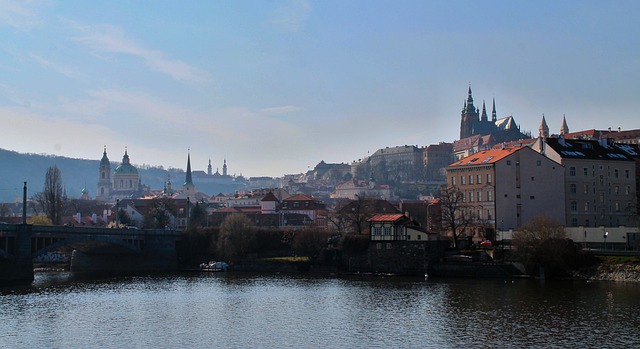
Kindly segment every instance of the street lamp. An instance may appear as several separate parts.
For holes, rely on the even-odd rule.
[[[606,232],[605,232],[603,236],[604,242],[604,248],[606,251],[606,240],[608,235],[608,231]]]

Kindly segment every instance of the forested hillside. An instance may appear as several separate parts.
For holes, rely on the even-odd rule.
[[[0,202],[22,201],[23,182],[27,182],[29,197],[43,190],[45,175],[48,167],[56,165],[61,171],[64,184],[68,197],[79,197],[83,188],[87,188],[91,197],[95,197],[98,179],[99,159],[92,160],[67,158],[59,156],[36,154],[23,154],[8,150],[0,149]],[[162,189],[168,177],[169,172],[161,168],[139,168],[137,165],[142,183],[155,189]],[[181,184],[185,173],[171,170],[172,182]],[[112,162],[112,172],[119,163]]]

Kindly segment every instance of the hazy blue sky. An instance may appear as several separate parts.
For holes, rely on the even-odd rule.
[[[458,138],[460,114],[470,81],[477,106],[496,98],[498,117],[513,115],[523,130],[536,134],[543,113],[553,133],[558,131],[564,114],[571,129],[640,128],[638,113],[640,101],[640,1],[342,1],[110,1],[0,1],[0,148],[99,160],[105,144],[111,160],[120,161],[126,145],[133,163],[185,168],[187,152],[190,147],[193,170],[205,170],[209,157],[220,170],[225,156],[231,173],[255,176],[302,172],[322,161],[348,163],[384,147],[408,144],[422,146]]]

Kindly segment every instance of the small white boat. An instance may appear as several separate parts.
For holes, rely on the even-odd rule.
[[[229,266],[226,262],[221,262],[211,261],[209,262],[200,264],[200,270],[204,271],[215,272],[220,272],[227,271]]]

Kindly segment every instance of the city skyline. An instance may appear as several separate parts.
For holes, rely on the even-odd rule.
[[[495,98],[498,118],[513,115],[522,130],[536,135],[543,113],[552,133],[558,133],[564,115],[571,131],[587,129],[640,129],[635,111],[638,89],[639,39],[635,15],[640,8],[639,2],[486,2],[368,1],[198,2],[112,3],[39,1],[19,2],[1,0],[0,32],[5,39],[0,45],[0,114],[3,127],[0,148],[27,153],[42,153],[82,159],[99,159],[106,144],[110,159],[118,163],[127,146],[132,163],[185,169],[188,151],[195,169],[205,170],[210,158],[214,169],[228,159],[230,175],[269,176],[304,172],[322,160],[331,163],[349,163],[387,146],[412,145],[423,146],[458,139],[460,116],[469,83],[477,108]]]

